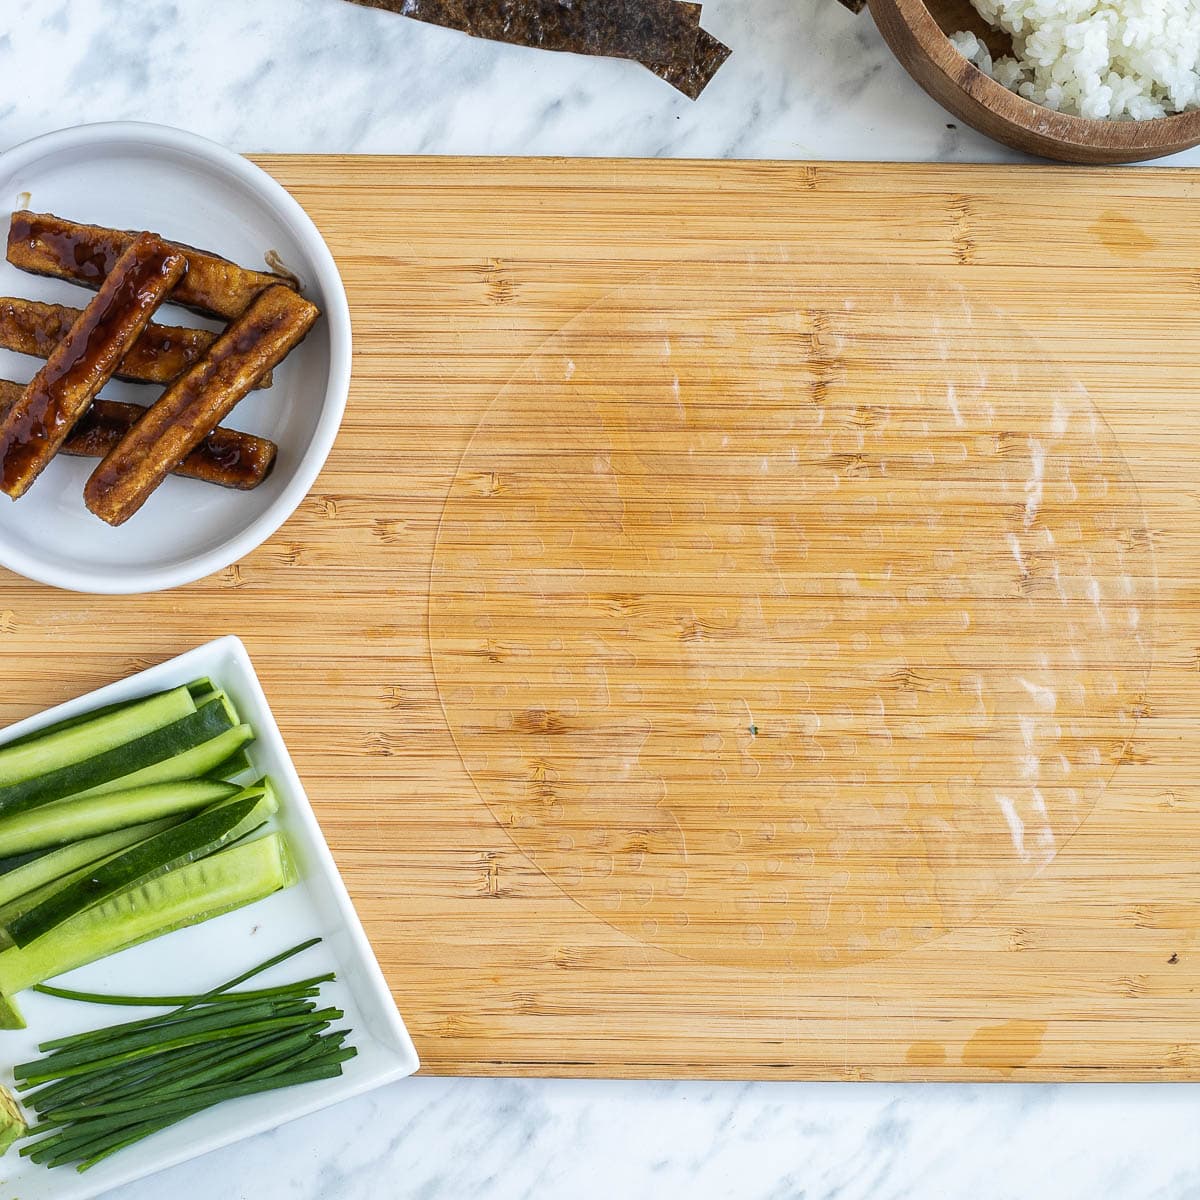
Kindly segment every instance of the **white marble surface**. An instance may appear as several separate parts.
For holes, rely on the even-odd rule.
[[[3,0],[0,12],[0,123],[0,147],[67,124],[118,118],[156,120],[194,130],[245,151],[711,156],[715,157],[1005,161],[1015,156],[967,128],[947,128],[950,118],[909,81],[865,15],[854,17],[833,0],[706,0],[703,24],[735,50],[698,102],[690,102],[637,64],[546,53],[484,43],[451,31],[333,0]],[[1200,150],[1173,160],[1200,163]]]
[[[179,124],[242,150],[784,157],[1006,161],[1011,154],[958,127],[908,81],[865,17],[853,18],[831,0],[709,0],[704,24],[734,48],[734,56],[695,105],[633,64],[577,59],[491,45],[333,0],[5,0],[0,7],[0,147],[81,121],[132,118]],[[390,1200],[397,1198],[745,1197],[862,1200],[960,1196],[980,1200],[1200,1197],[1199,1086],[930,1086],[466,1081],[415,1079],[122,1190],[121,1199]],[[1200,151],[1173,160],[1200,164]]]

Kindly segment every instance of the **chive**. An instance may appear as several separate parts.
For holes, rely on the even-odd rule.
[[[41,1161],[39,1155],[43,1149],[60,1143],[63,1135],[59,1134],[36,1142],[27,1142],[19,1148],[19,1154],[25,1157],[30,1157],[35,1162]]]
[[[74,1161],[78,1162],[77,1171],[83,1172],[111,1154],[202,1111],[199,1107],[182,1114],[140,1123],[126,1128],[77,1147],[76,1151],[60,1152],[60,1156],[44,1163],[49,1167],[64,1165]]]
[[[318,996],[320,984],[335,980],[333,972],[291,984],[252,991],[227,993],[204,1006],[204,1011],[212,1011],[220,1007],[231,1010],[240,1005],[271,999],[310,999]],[[173,1012],[162,1015],[121,1023],[96,1030],[51,1040],[40,1044],[38,1049],[44,1053],[81,1044],[89,1044],[100,1035],[114,1034],[163,1025],[167,1021],[177,1019]],[[159,997],[155,1000],[185,1002],[194,998],[186,997]],[[50,994],[61,995],[63,989],[54,989]]]
[[[318,944],[323,939],[314,937],[268,959],[251,969],[185,1004],[200,1003],[214,996],[227,991],[248,980]]]
[[[70,1042],[50,1047],[48,1042],[40,1048],[49,1056],[35,1061],[40,1065],[63,1064],[74,1058],[96,1057],[112,1048],[129,1046],[139,1040],[161,1041],[169,1036],[189,1030],[202,1020],[214,1021],[218,1024],[232,1024],[235,1017],[243,1019],[249,1014],[257,1015],[263,1013],[275,1015],[276,1008],[292,1005],[312,1004],[312,1000],[298,1000],[258,1001],[254,1004],[216,1005],[190,1010],[181,1016],[161,1019],[152,1023],[136,1022],[75,1037]]]
[[[185,1110],[200,1104],[205,1106],[225,1100],[290,1086],[298,1082],[306,1082],[313,1078],[327,1078],[334,1063],[307,1067],[280,1075],[253,1076],[240,1083],[224,1083],[145,1103],[141,1110],[151,1119]],[[101,1114],[87,1113],[83,1117],[63,1118],[73,1121],[72,1129],[105,1132],[128,1126],[131,1122],[130,1115],[138,1111],[136,1107],[125,1106]]]
[[[115,1038],[98,1037],[93,1042],[55,1051],[48,1057],[12,1067],[13,1074],[19,1081],[36,1073],[53,1072],[49,1078],[66,1074],[66,1069],[106,1060],[128,1051],[177,1043],[180,1038],[206,1032],[228,1029],[232,1014],[226,1011],[208,1013],[202,1012],[164,1024],[163,1029],[145,1028]],[[311,1013],[315,1007],[312,1001],[268,1001],[236,1009],[239,1026],[269,1018]]]
[[[22,1099],[25,1104],[41,1105],[58,1096],[62,1092],[83,1090],[100,1093],[115,1085],[129,1084],[163,1067],[163,1058],[181,1062],[202,1052],[203,1047],[170,1051],[156,1061],[146,1057],[106,1071],[103,1080],[89,1079],[87,1075],[72,1076],[39,1086],[33,1092],[28,1091],[32,1084],[17,1084],[23,1094]]]
[[[143,1059],[106,1071],[101,1082],[87,1075],[67,1078],[22,1095],[22,1101],[40,1110],[50,1104],[63,1102],[64,1098],[80,1095],[101,1097],[113,1090],[133,1085],[160,1071],[171,1070],[185,1071],[211,1054],[211,1047],[207,1045],[168,1052],[157,1059]],[[236,1040],[227,1044],[233,1053],[241,1041]],[[245,1041],[254,1040],[248,1036]]]
[[[228,1100],[335,1077],[341,1074],[340,1063],[310,1068],[275,1077],[249,1080],[243,1083],[205,1089],[169,1101],[147,1106],[147,1120],[154,1121],[172,1117],[171,1123]],[[70,1126],[68,1136],[54,1148],[52,1166],[76,1159],[88,1159],[94,1152],[91,1144],[115,1133],[125,1134],[135,1122],[130,1120],[129,1114],[120,1113],[109,1117],[102,1116],[76,1122]]]
[[[200,1057],[229,1051],[231,1047],[221,1045],[227,1042],[238,1048],[244,1048],[245,1034],[279,1030],[293,1031],[301,1027],[309,1031],[319,1031],[327,1028],[339,1010],[326,1010],[327,1016],[320,1013],[269,1019],[249,1024],[234,1032],[212,1034],[201,1033],[178,1039],[178,1045],[166,1045],[139,1049],[51,1073],[46,1073],[29,1082],[36,1082],[53,1078],[68,1082],[78,1081],[95,1084],[95,1075],[106,1077],[114,1066],[148,1066],[153,1073],[172,1069],[167,1054],[180,1048],[197,1047],[201,1052]]]
[[[225,992],[215,997],[206,1004],[248,1002],[293,994],[303,991],[313,991],[323,984],[334,981],[335,973],[330,972],[312,977],[291,984],[252,990]],[[107,1004],[118,1004],[139,1007],[189,1008],[200,1006],[199,997],[190,995],[147,997],[107,997],[103,1002]],[[50,995],[72,1000],[81,998],[87,1002],[96,1002],[94,993],[73,993],[66,989],[54,988],[49,985],[40,985],[35,989]],[[138,1023],[150,1024],[166,1019],[169,1013],[156,1017],[146,1018]]]
[[[169,1127],[177,1122],[176,1117],[147,1123],[137,1127],[121,1140],[111,1140],[107,1143],[93,1148],[91,1156],[80,1163],[77,1170],[81,1173],[89,1169],[105,1158],[153,1134]]]
[[[260,1064],[244,1075],[244,1079],[259,1078],[267,1078],[298,1067],[319,1065],[340,1051],[345,1034],[324,1033],[309,1036],[306,1044],[294,1050],[286,1060],[282,1058]]]
[[[169,1096],[196,1086],[205,1080],[227,1078],[235,1080],[243,1076],[256,1065],[262,1067],[282,1056],[288,1056],[322,1035],[309,1030],[282,1030],[243,1040],[234,1044],[234,1050],[226,1050],[226,1042],[197,1061],[189,1064],[185,1073],[168,1070],[157,1074],[135,1092],[123,1087],[116,1097],[102,1097],[100,1101],[105,1109],[127,1097],[135,1097],[143,1105],[152,1097]],[[92,1097],[84,1095],[77,1103],[92,1104]]]
[[[251,1052],[264,1044],[296,1035],[285,1033],[267,1033],[221,1042],[217,1050],[210,1044],[168,1052],[153,1058],[139,1060],[124,1067],[104,1072],[102,1084],[90,1076],[72,1077],[21,1098],[40,1115],[59,1112],[64,1107],[86,1104],[96,1108],[128,1095],[142,1096],[152,1089],[167,1088],[172,1082],[187,1081],[192,1072],[206,1069],[215,1061],[236,1061],[241,1054]],[[305,1031],[305,1038],[314,1036]]]
[[[178,1037],[159,1044],[130,1050],[65,1068],[54,1069],[47,1063],[42,1063],[43,1070],[37,1074],[26,1075],[26,1084],[30,1086],[43,1082],[103,1069],[166,1050],[268,1029],[291,1028],[300,1025],[327,1025],[345,1015],[341,1010],[330,1008],[296,1016],[271,1018],[223,1030],[199,1032]],[[23,1068],[33,1069],[39,1064],[22,1064]]]
[[[72,1163],[82,1172],[127,1146],[227,1100],[337,1077],[357,1051],[348,1041],[349,1031],[329,1028],[345,1014],[336,1007],[317,1008],[320,985],[333,979],[328,974],[289,984],[237,993],[236,985],[315,944],[315,938],[265,962],[207,993],[166,997],[115,997],[46,988],[42,990],[87,1002],[122,1003],[140,1001],[170,1010],[156,1017],[133,1020],[43,1043],[43,1057],[13,1068],[24,1102],[38,1117],[19,1153],[48,1168]]]
[[[230,989],[306,950],[322,941],[321,937],[315,937],[297,945],[261,963],[257,966],[208,992],[182,996],[146,996],[116,995],[78,991],[45,984],[37,984],[33,990],[49,995],[71,1000],[99,1004],[140,1007],[193,1006]],[[310,986],[314,983],[328,981],[334,977],[330,974],[305,983]]]
[[[288,1064],[264,1069],[256,1073],[266,1076],[275,1074],[281,1070],[288,1069],[306,1062],[311,1065],[328,1060],[342,1062],[357,1055],[357,1051],[351,1047],[347,1052],[341,1048],[341,1042],[347,1035],[348,1031],[320,1036],[312,1047],[298,1054]]]
[[[250,1068],[273,1064],[282,1060],[288,1065],[300,1060],[292,1056],[295,1049],[305,1047],[314,1036],[305,1031],[260,1042],[256,1049],[231,1059],[220,1060],[204,1069],[191,1073],[185,1078],[176,1078],[148,1091],[120,1100],[107,1100],[100,1104],[82,1104],[54,1109],[55,1123],[81,1120],[97,1113],[140,1112],[145,1110],[151,1102],[189,1091],[203,1085],[210,1085],[242,1075]]]
[[[168,1103],[156,1103],[147,1097],[135,1103],[137,1111],[153,1111],[155,1115],[137,1123],[131,1120],[132,1114],[101,1109],[101,1116],[89,1112],[77,1118],[61,1133],[22,1148],[20,1153],[32,1156],[37,1163],[53,1156],[50,1166],[84,1157],[85,1149],[98,1137],[111,1139],[114,1133],[121,1135],[119,1148],[128,1143],[123,1139],[126,1132],[148,1122],[153,1126],[133,1141],[224,1100],[338,1076],[342,1073],[340,1064],[356,1054],[356,1048],[350,1047],[325,1056],[301,1070],[291,1069],[284,1075],[253,1075],[240,1084],[206,1088],[178,1096]],[[93,1155],[94,1148],[85,1152]]]

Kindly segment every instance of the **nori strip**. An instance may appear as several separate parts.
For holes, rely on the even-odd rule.
[[[351,0],[356,3],[454,29],[485,39],[541,49],[629,59],[640,63],[692,99],[696,99],[729,54],[729,49],[699,26],[701,5],[673,0]]]
[[[654,73],[676,88],[691,100],[697,99],[715,73],[730,55],[730,49],[706,31],[698,28],[696,32],[695,48],[690,59],[682,59],[678,62],[658,65],[647,64]]]

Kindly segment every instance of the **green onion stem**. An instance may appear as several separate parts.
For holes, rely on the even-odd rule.
[[[183,1037],[208,1031],[229,1028],[231,1014],[224,1010],[210,1013],[203,1010],[190,1016],[167,1023],[160,1029],[146,1028],[112,1038],[98,1037],[91,1042],[53,1052],[49,1057],[17,1065],[12,1070],[19,1081],[36,1073],[42,1075],[55,1072],[62,1076],[68,1069],[111,1058],[120,1053],[148,1047],[171,1045]],[[242,1025],[271,1017],[311,1012],[314,1007],[311,1001],[297,1002],[264,1001],[237,1012],[238,1023]]]
[[[145,1059],[105,1073],[100,1083],[90,1076],[72,1077],[22,1098],[40,1114],[55,1113],[66,1106],[102,1106],[114,1099],[135,1094],[140,1098],[149,1092],[189,1079],[192,1072],[207,1069],[214,1061],[236,1061],[241,1054],[251,1052],[263,1045],[291,1035],[286,1032],[246,1036],[213,1044],[209,1043],[168,1053],[157,1058]],[[305,1031],[305,1038],[313,1036]]]
[[[283,1075],[198,1090],[176,1098],[145,1106],[145,1120],[156,1120],[169,1116],[176,1117],[232,1099],[340,1075],[340,1064],[307,1068]],[[95,1116],[73,1123],[69,1129],[70,1138],[60,1147],[59,1154],[69,1153],[68,1144],[76,1149],[72,1157],[86,1157],[77,1150],[97,1136],[123,1130],[139,1122],[127,1112],[119,1112],[108,1116]]]
[[[287,1063],[279,1067],[263,1068],[258,1074],[268,1076],[310,1061],[322,1061],[327,1057],[331,1058],[342,1052],[341,1048],[342,1042],[347,1035],[348,1030],[324,1035],[314,1041],[312,1046],[298,1054]],[[356,1050],[346,1056],[354,1057]]]
[[[146,996],[118,995],[84,992],[61,988],[47,984],[40,984],[31,989],[48,995],[69,1000],[113,1006],[144,1007],[172,1007],[190,1005],[200,1002],[203,994]],[[240,1001],[267,999],[302,988],[313,988],[336,979],[333,971],[291,984],[240,992],[226,991],[221,995]],[[146,1018],[146,1023],[164,1019],[161,1017]]]
[[[176,1124],[180,1118],[170,1118],[154,1122],[149,1122],[137,1127],[119,1140],[113,1140],[92,1149],[91,1156],[80,1163],[77,1169],[80,1173],[84,1172],[111,1155],[153,1134]]]
[[[258,1050],[215,1065],[141,1095],[96,1106],[85,1104],[56,1109],[54,1115],[57,1122],[82,1120],[95,1115],[99,1111],[108,1114],[144,1112],[154,1101],[171,1098],[181,1093],[189,1094],[202,1086],[211,1086],[233,1077],[254,1078],[258,1071],[247,1074],[248,1068],[257,1068],[283,1060],[286,1067],[300,1060],[291,1053],[298,1047],[303,1049],[313,1036],[303,1031],[263,1045]]]
[[[44,1042],[39,1045],[39,1050],[43,1053],[74,1048],[81,1045],[88,1045],[109,1036],[117,1036],[147,1028],[161,1028],[170,1023],[187,1019],[196,1014],[197,1007],[113,1025]],[[223,995],[204,1005],[201,1011],[205,1013],[220,1011],[233,1012],[244,1006],[275,1000],[296,1000],[313,998],[319,994],[319,985],[333,976],[305,980],[295,984],[253,992],[233,993]]]
[[[147,1080],[162,1074],[178,1076],[204,1062],[213,1052],[211,1044],[168,1052],[157,1058],[143,1059],[104,1072],[102,1083],[87,1075],[67,1078],[22,1095],[22,1102],[40,1110],[52,1105],[72,1101],[77,1095],[100,1100],[113,1091],[119,1093],[127,1089],[143,1087]],[[247,1035],[242,1038],[220,1043],[228,1054],[235,1054],[247,1045],[256,1043],[263,1035]]]
[[[82,1172],[130,1145],[225,1101],[341,1076],[344,1063],[358,1053],[348,1042],[349,1031],[329,1028],[345,1014],[337,1007],[317,1008],[321,984],[334,980],[331,972],[287,985],[236,992],[236,986],[318,943],[319,937],[297,945],[210,991],[188,996],[110,996],[42,985],[38,990],[71,1000],[115,1005],[174,1006],[159,1016],[128,1021],[42,1043],[43,1057],[14,1067],[23,1101],[38,1117],[19,1153],[48,1168],[72,1163]]]
[[[206,1030],[178,1037],[159,1044],[129,1050],[73,1066],[53,1068],[44,1063],[42,1073],[26,1075],[25,1082],[30,1085],[101,1070],[171,1049],[231,1038],[243,1034],[282,1028],[292,1028],[300,1025],[325,1026],[345,1015],[340,1009],[329,1008],[299,1015],[266,1019],[226,1029]],[[38,1064],[22,1064],[23,1067],[35,1068]]]
[[[60,988],[46,984],[36,985],[34,989],[45,994],[73,1000],[101,1004],[148,1007],[163,1006],[177,1004],[188,1006],[202,1002],[220,993],[225,992],[312,947],[322,941],[321,937],[313,937],[267,960],[229,981],[207,992],[183,997],[169,997],[114,995],[78,991]]]

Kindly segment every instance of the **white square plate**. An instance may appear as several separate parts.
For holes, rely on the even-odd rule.
[[[251,723],[257,735],[248,752],[257,774],[269,774],[280,789],[281,808],[269,827],[283,830],[301,874],[298,884],[263,901],[122,952],[54,980],[63,986],[102,992],[145,994],[191,993],[208,989],[307,938],[320,935],[325,941],[244,986],[257,988],[336,970],[337,982],[322,986],[321,1001],[346,1011],[334,1028],[349,1028],[358,1051],[341,1077],[227,1102],[138,1143],[82,1174],[69,1167],[47,1169],[19,1156],[15,1147],[0,1160],[0,1195],[5,1200],[87,1200],[127,1183],[409,1075],[419,1067],[417,1055],[329,851],[242,642],[230,635],[14,725],[0,734],[1,743],[76,714],[209,677],[230,695],[243,719]],[[18,1032],[0,1031],[0,1078],[12,1087],[11,1066],[37,1057],[37,1043],[157,1011],[88,1005],[25,991],[17,998],[29,1028]]]

